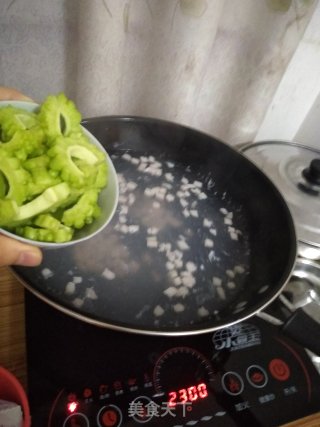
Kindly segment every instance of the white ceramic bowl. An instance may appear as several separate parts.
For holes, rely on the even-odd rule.
[[[22,242],[45,248],[58,248],[67,246],[82,242],[94,236],[103,230],[110,222],[115,212],[118,202],[119,191],[117,175],[113,164],[105,149],[95,137],[83,127],[83,130],[90,142],[99,148],[105,153],[106,161],[108,168],[108,183],[106,187],[101,190],[99,197],[99,205],[101,209],[101,215],[93,223],[86,226],[80,230],[76,230],[72,240],[64,243],[55,243],[30,240],[0,228],[0,233],[13,238]],[[35,103],[22,101],[0,101],[0,108],[10,105],[14,107],[21,108],[31,112],[36,111],[39,107],[39,105]]]

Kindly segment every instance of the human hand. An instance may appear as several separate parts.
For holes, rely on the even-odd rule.
[[[41,250],[37,247],[19,242],[19,241],[0,234],[0,266],[18,265],[29,266],[35,266],[40,264],[42,260],[42,254]],[[0,86],[0,100],[13,100],[32,101],[32,99],[24,95],[18,91],[14,89],[6,87]]]
[[[27,101],[31,101],[33,100],[15,89],[7,87],[1,86],[0,87],[0,100],[12,100]]]

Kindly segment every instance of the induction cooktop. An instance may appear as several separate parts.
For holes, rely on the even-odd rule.
[[[182,427],[188,426],[211,427],[257,426],[266,427],[276,426],[320,411],[320,377],[305,350],[283,335],[276,327],[255,316],[246,321],[217,331],[194,336],[167,337],[136,335],[98,327],[80,321],[52,308],[26,291],[26,315],[29,395],[33,427],[71,427],[88,426],[111,427],[151,426]]]

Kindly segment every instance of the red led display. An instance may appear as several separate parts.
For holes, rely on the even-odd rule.
[[[168,393],[169,399],[169,407],[174,407],[178,404],[184,404],[188,402],[193,402],[199,399],[205,399],[208,395],[207,387],[205,383],[200,383],[200,384],[180,389],[177,391],[171,391]]]

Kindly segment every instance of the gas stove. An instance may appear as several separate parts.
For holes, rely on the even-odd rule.
[[[210,333],[184,337],[159,337],[130,334],[97,327],[70,317],[44,303],[30,293],[26,291],[26,319],[28,370],[28,385],[33,427],[70,427],[81,426],[118,427],[151,426],[182,427],[189,426],[210,427],[257,426],[266,427],[277,426],[319,411],[320,376],[305,350],[293,341],[283,336],[280,329],[255,316],[242,323]]]

